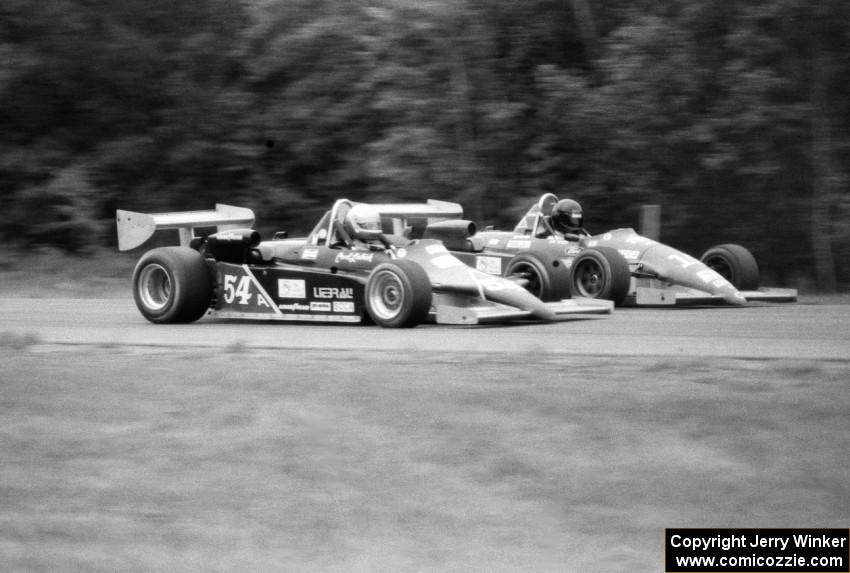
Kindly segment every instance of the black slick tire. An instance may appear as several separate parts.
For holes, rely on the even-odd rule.
[[[740,290],[757,290],[759,283],[759,270],[756,260],[750,251],[744,247],[736,244],[720,244],[709,249],[699,258],[702,262],[725,278],[736,288]]]
[[[561,300],[570,296],[569,285],[569,271],[557,258],[541,256],[535,253],[519,253],[510,260],[506,266],[504,276],[522,281],[523,287],[536,297],[545,302]]]
[[[187,247],[162,247],[146,252],[136,265],[133,275],[133,291],[136,304],[142,315],[152,323],[188,323],[196,321],[203,316],[211,304],[213,289],[209,270],[203,257],[199,252]]]
[[[374,268],[370,275],[366,286],[365,301],[367,312],[373,322],[384,328],[408,328],[416,326],[425,321],[431,308],[432,292],[430,280],[422,267],[414,262],[401,259],[383,263]]]
[[[631,276],[628,264],[623,256],[615,249],[608,247],[600,247],[588,248],[583,251],[575,258],[571,267],[569,284],[572,297],[581,297],[610,300],[619,305],[623,302],[629,291]]]

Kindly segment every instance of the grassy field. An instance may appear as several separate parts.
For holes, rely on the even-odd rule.
[[[0,296],[20,296],[36,298],[61,297],[72,298],[111,298],[119,296],[131,296],[130,281],[135,264],[142,253],[137,252],[123,253],[107,248],[94,249],[85,256],[71,256],[59,250],[44,248],[26,252],[11,250],[0,253]]]
[[[514,571],[571,572],[662,571],[664,527],[847,527],[850,514],[849,362],[620,359],[542,355],[529,367],[496,355],[416,354],[405,356],[343,352],[157,351],[123,348],[57,349],[8,339],[0,348],[3,400],[0,427],[0,554],[4,571],[166,572],[303,571]]]

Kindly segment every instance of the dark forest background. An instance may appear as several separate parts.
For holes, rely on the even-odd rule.
[[[697,255],[711,244],[730,241],[748,245],[771,280],[832,291],[850,285],[850,200],[847,165],[850,154],[850,4],[845,0],[244,0],[2,0],[0,12],[0,232],[5,244],[26,249],[42,244],[84,254],[94,245],[115,246],[115,208],[152,212],[209,208],[218,201],[254,208],[260,230],[305,233],[334,199],[397,201],[439,198],[463,202],[469,219],[508,227],[544,191],[581,201],[590,231],[637,225],[640,204],[662,204],[662,240]]]

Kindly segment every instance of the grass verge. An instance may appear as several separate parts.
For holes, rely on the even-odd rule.
[[[19,352],[0,347],[3,369],[0,485],[0,551],[8,571],[427,571],[662,571],[664,527],[844,527],[850,510],[847,362],[830,362],[643,359],[544,356],[529,366],[495,355],[476,356],[474,364],[459,355],[245,351],[157,352],[135,349],[99,349],[80,352]]]

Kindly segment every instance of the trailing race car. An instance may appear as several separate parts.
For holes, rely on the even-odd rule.
[[[425,229],[422,236],[442,240],[456,257],[480,271],[510,278],[544,301],[561,299],[572,296],[612,300],[618,305],[659,305],[724,303],[740,305],[750,301],[794,302],[798,296],[795,289],[759,288],[759,271],[755,258],[745,247],[733,244],[723,244],[708,249],[699,260],[669,246],[639,235],[632,229],[619,229],[592,236],[581,227],[580,207],[573,201],[560,202],[554,194],[545,194],[529,210],[512,231],[487,230],[477,233],[475,223],[458,219],[434,222]],[[563,203],[574,207],[561,214],[567,218],[564,229],[556,229],[551,215],[555,207]]]
[[[405,219],[424,221],[460,216],[455,204],[437,201],[420,204],[392,204],[370,205],[340,199],[324,215],[307,238],[289,239],[284,232],[265,242],[254,228],[254,213],[249,209],[218,204],[215,210],[153,214],[117,211],[119,250],[130,250],[143,244],[159,229],[179,229],[181,246],[158,247],[143,254],[132,273],[135,303],[144,317],[154,323],[193,322],[209,312],[221,317],[347,323],[359,323],[368,319],[384,327],[413,327],[429,318],[443,324],[470,324],[517,319],[551,320],[566,314],[608,314],[614,307],[609,301],[586,299],[544,303],[515,282],[469,268],[450,253],[440,241],[429,239],[414,240],[383,234],[382,220]],[[214,227],[216,232],[196,237],[196,230]]]

